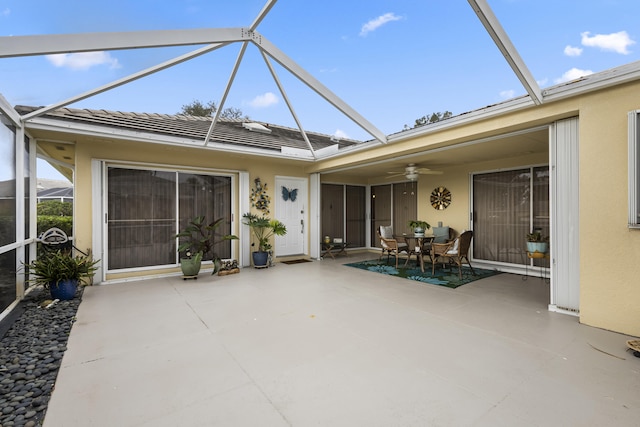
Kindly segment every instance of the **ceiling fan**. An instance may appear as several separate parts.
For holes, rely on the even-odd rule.
[[[424,174],[439,175],[443,173],[442,171],[438,171],[423,167],[419,167],[413,163],[409,163],[405,168],[404,172],[393,171],[395,172],[387,172],[392,175],[387,177],[388,179],[400,176],[404,176],[406,178],[411,181],[417,180],[417,179],[420,174]]]

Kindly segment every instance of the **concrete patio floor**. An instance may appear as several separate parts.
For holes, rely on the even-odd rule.
[[[259,270],[246,268],[237,274],[221,277],[204,272],[194,282],[177,277],[86,287],[45,419],[44,427],[99,426],[618,426],[638,426],[640,421],[640,359],[626,351],[627,336],[580,325],[576,317],[548,312],[548,284],[536,277],[523,282],[518,275],[504,274],[473,282],[455,290],[377,274],[341,265],[346,262],[374,258],[376,254],[363,254]]]

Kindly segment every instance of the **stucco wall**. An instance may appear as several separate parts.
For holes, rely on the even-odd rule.
[[[152,144],[110,140],[98,141],[81,138],[76,142],[75,223],[76,245],[80,248],[92,248],[92,191],[91,160],[96,159],[112,162],[124,161],[163,167],[184,167],[194,170],[235,172],[240,171],[249,172],[252,189],[255,177],[260,177],[261,181],[268,184],[268,193],[272,201],[275,200],[274,186],[275,176],[309,177],[304,170],[305,164],[276,158],[255,157],[186,148],[158,146]],[[176,268],[130,273],[109,274],[107,280],[180,271]],[[234,210],[238,215],[235,219],[233,234],[239,234],[241,223],[241,216],[244,212],[239,212],[238,199]],[[238,258],[238,244],[234,257]],[[238,183],[236,179],[236,196]]]
[[[472,173],[484,172],[515,168],[520,166],[539,165],[548,164],[548,154],[537,154],[497,161],[481,162],[469,164],[462,166],[447,168],[441,168],[443,175],[421,175],[418,181],[418,217],[428,222],[433,226],[437,225],[440,221],[445,225],[452,227],[457,233],[471,228],[470,215],[471,207],[470,191],[471,193],[470,178]],[[431,205],[430,200],[431,192],[438,186],[445,186],[452,193],[452,202],[446,210],[435,210]]]
[[[631,230],[627,227],[628,219],[628,177],[627,156],[628,144],[627,113],[632,110],[640,109],[640,83],[597,93],[583,98],[580,107],[580,260],[580,318],[583,323],[640,337],[640,249],[640,230]]]

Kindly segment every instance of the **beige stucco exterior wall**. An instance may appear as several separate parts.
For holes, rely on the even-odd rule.
[[[510,169],[524,166],[548,164],[548,155],[535,154],[512,159],[486,162],[482,162],[444,169],[442,175],[422,175],[418,181],[418,218],[427,221],[430,225],[435,226],[440,222],[451,227],[458,233],[471,228],[470,216],[471,208],[471,188],[470,181],[472,173],[495,171],[499,169]],[[430,204],[430,196],[433,189],[440,186],[446,187],[452,193],[452,202],[446,210],[435,210]]]
[[[580,318],[583,323],[640,337],[640,311],[637,304],[640,299],[640,230],[631,230],[627,227],[628,219],[628,178],[627,155],[628,145],[627,112],[640,108],[640,84],[636,83],[593,94],[582,98],[580,108],[580,276]]]
[[[221,171],[235,173],[239,171],[249,172],[251,187],[255,178],[259,177],[263,183],[267,183],[268,193],[272,201],[276,197],[274,185],[276,175],[308,178],[308,174],[304,171],[305,163],[275,158],[255,157],[188,148],[160,146],[152,144],[127,141],[108,140],[96,141],[80,138],[76,143],[75,151],[76,159],[75,200],[75,225],[76,245],[80,248],[92,248],[92,188],[91,161],[97,159],[112,162],[132,162],[149,166],[208,171]],[[179,268],[112,274],[107,275],[108,280],[130,277],[179,272]],[[239,202],[237,199],[234,209],[238,214],[234,222],[234,234],[238,235],[241,224],[241,216],[244,212],[239,212]],[[236,244],[235,259],[239,254],[239,248]],[[238,180],[234,192],[238,194]]]

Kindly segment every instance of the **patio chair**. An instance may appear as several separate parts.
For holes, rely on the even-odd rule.
[[[435,266],[438,261],[443,262],[454,263],[458,266],[459,272],[459,278],[462,279],[462,265],[465,261],[469,266],[473,275],[476,275],[469,261],[468,254],[473,234],[474,233],[470,230],[465,231],[453,241],[446,243],[432,243],[430,254],[429,253],[432,264],[432,277],[435,273]]]
[[[389,261],[389,259],[392,254],[395,256],[396,262],[396,270],[398,267],[398,255],[403,252],[409,255],[409,251],[407,243],[399,241],[393,237],[393,230],[391,226],[380,226],[376,231],[381,243],[382,251],[379,259],[381,259],[385,252],[387,253],[387,264]]]
[[[444,244],[454,240],[453,238],[456,234],[455,230],[447,226],[435,226],[431,228],[433,233],[433,238],[425,241],[422,248],[422,253],[428,255],[430,252],[432,243]]]

